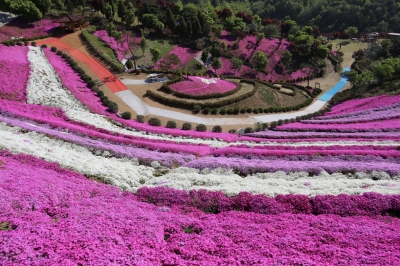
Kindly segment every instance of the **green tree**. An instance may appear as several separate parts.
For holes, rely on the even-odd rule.
[[[351,84],[353,88],[368,86],[373,80],[373,78],[374,78],[372,73],[368,71],[364,71],[360,73],[359,73],[355,70],[351,69],[353,70],[347,71],[344,74],[348,80]],[[355,93],[355,90],[353,90],[353,93]]]
[[[268,59],[265,54],[261,51],[257,51],[252,60],[252,62],[254,66],[255,69],[259,72],[265,69],[268,64]]]
[[[353,26],[349,27],[344,31],[349,35],[351,36],[349,37],[355,36],[358,32],[358,28]]]
[[[165,56],[160,62],[160,68],[165,71],[171,70],[173,68],[171,67],[180,68],[182,63],[180,59],[176,54],[172,53]]]
[[[142,51],[143,56],[146,49],[148,46],[146,38],[142,35],[141,41],[140,44],[139,44]]]
[[[127,10],[124,0],[119,0],[118,3],[118,18],[119,16],[122,20],[125,17],[128,12],[128,8]]]
[[[142,17],[142,23],[146,28],[153,29],[159,32],[162,32],[164,29],[164,24],[160,21],[159,21],[157,16],[153,14],[144,14]]]
[[[238,32],[244,31],[246,28],[246,23],[242,21],[244,20],[241,18],[232,16],[232,17],[227,18],[225,21],[225,27],[227,31],[232,33],[235,34]]]
[[[128,10],[123,19],[124,20],[126,25],[129,26],[131,26],[134,22],[136,17],[135,16],[134,10],[133,8],[129,10]]]
[[[230,61],[233,69],[234,69],[234,73],[236,73],[236,71],[240,70],[243,64],[243,61],[240,59],[236,57],[232,57]]]
[[[153,63],[155,63],[161,59],[161,52],[159,48],[155,47],[150,47],[150,52],[152,56],[152,59],[151,59]]]
[[[270,25],[266,25],[260,29],[264,33],[265,37],[274,38],[276,38],[280,36],[280,30],[278,25],[274,24],[268,24]]]
[[[46,15],[46,14],[51,6],[52,5],[52,1],[50,0],[31,0],[40,11],[42,14],[42,16]]]
[[[166,11],[166,26],[173,32],[177,31],[176,30],[176,19],[172,12],[170,8],[168,7]]]
[[[285,66],[289,66],[292,60],[292,54],[287,50],[283,52],[281,57],[281,61]]]
[[[205,64],[209,56],[209,51],[208,49],[204,49],[201,55],[201,59],[203,62]]]
[[[0,6],[3,11],[14,13],[14,14],[19,15],[23,18],[28,21],[36,21],[42,19],[42,14],[38,7],[32,2],[31,1],[19,0],[0,0]]]
[[[211,30],[217,38],[221,36],[223,29],[223,25],[219,24],[215,24],[211,26]]]
[[[327,58],[328,54],[329,54],[329,50],[325,45],[319,44],[317,48],[315,50],[315,54],[318,58],[323,59]]]
[[[199,20],[196,18],[198,17],[196,17],[193,22],[192,25],[192,29],[194,36],[200,36],[202,31],[202,30]]]
[[[179,28],[179,34],[183,36],[187,33],[187,24],[184,18],[181,18]]]
[[[83,17],[84,15],[85,8],[82,6],[78,6],[77,10],[78,8],[78,10],[82,15]]]
[[[211,65],[213,68],[215,72],[215,74],[217,74],[217,70],[221,68],[222,64],[219,58],[215,57],[216,58],[213,58]]]
[[[113,9],[111,5],[108,3],[107,3],[104,8],[104,14],[108,21],[109,20],[111,22],[113,21],[114,17]]]
[[[111,38],[115,35],[116,29],[115,25],[111,22],[106,26],[106,30],[109,36],[111,42]]]

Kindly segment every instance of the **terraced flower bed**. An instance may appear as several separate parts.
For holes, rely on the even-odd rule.
[[[0,42],[11,40],[15,38],[20,38],[29,39],[36,38],[45,37],[54,32],[60,25],[59,23],[55,23],[50,20],[45,19],[32,23],[27,24],[27,23],[19,18],[15,18],[0,28]]]
[[[29,73],[26,78],[16,71],[10,71],[0,79],[0,92],[7,92],[8,86],[15,80],[23,81],[13,88],[16,97],[0,93],[0,189],[2,193],[0,225],[0,264],[87,265],[135,264],[142,265],[238,265],[244,262],[256,265],[398,265],[400,261],[399,227],[400,223],[400,155],[399,146],[400,132],[395,124],[398,96],[382,96],[343,102],[324,115],[294,123],[284,123],[276,128],[241,136],[234,134],[188,131],[158,127],[122,119],[102,105],[100,99],[70,67],[66,60],[49,50],[36,47],[5,47],[0,44],[0,50],[9,49],[6,61],[24,66]]]

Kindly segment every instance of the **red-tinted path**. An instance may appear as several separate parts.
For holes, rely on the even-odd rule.
[[[50,38],[46,39],[37,41],[37,45],[47,44],[47,45],[56,47],[58,49],[67,52],[70,56],[88,66],[112,92],[117,93],[115,92],[120,92],[128,89],[116,76],[109,71],[100,63],[96,60],[90,56],[75,48],[69,45],[64,43],[56,38]]]

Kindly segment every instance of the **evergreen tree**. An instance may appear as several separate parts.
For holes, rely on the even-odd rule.
[[[187,24],[184,18],[182,17],[180,21],[179,30],[179,34],[183,36],[186,35],[188,29]]]
[[[124,0],[119,0],[118,3],[118,17],[122,18],[121,19],[125,17],[128,11],[125,5]]]
[[[111,6],[108,2],[104,8],[104,12],[105,12],[104,14],[105,16],[110,22],[113,21],[114,15],[112,7],[112,4]]]
[[[189,20],[187,23],[187,29],[186,33],[187,35],[191,35],[193,31],[192,26],[192,24]]]
[[[202,31],[200,23],[198,19],[196,18],[195,18],[192,24],[192,31],[193,35],[198,36],[200,36]]]
[[[166,13],[166,23],[167,27],[172,31],[175,32],[176,28],[176,21],[175,17],[172,13],[171,9],[168,6]]]

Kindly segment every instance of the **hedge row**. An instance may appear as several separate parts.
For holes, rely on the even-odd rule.
[[[107,96],[98,88],[92,78],[87,75],[83,69],[79,67],[79,66],[68,54],[64,53],[56,48],[57,47],[51,47],[51,51],[54,52],[66,60],[73,70],[77,72],[81,78],[87,85],[92,91],[96,92],[96,94],[100,99],[103,105],[103,106],[107,107],[109,112],[113,113],[117,113],[118,111],[118,105],[114,102],[109,100]],[[43,49],[44,48],[48,47],[46,45],[42,45]]]
[[[189,101],[182,99],[169,98],[162,95],[158,93],[153,91],[147,90],[146,96],[165,105],[184,108],[188,109],[192,109],[195,105],[199,105],[202,108],[216,108],[224,106],[238,102],[252,96],[257,92],[259,85],[258,83],[252,80],[245,79],[241,78],[240,82],[245,82],[250,83],[254,85],[254,89],[250,92],[227,99],[202,104],[191,101]]]
[[[83,30],[81,34],[81,35],[86,42],[95,53],[110,65],[111,65],[113,71],[119,72],[123,72],[125,71],[125,67],[121,64],[117,64],[106,57],[103,54],[99,53],[95,47],[95,45],[90,41],[91,35],[87,30]],[[113,52],[114,54],[115,52],[114,50],[110,48]],[[96,36],[95,38],[97,38]]]

